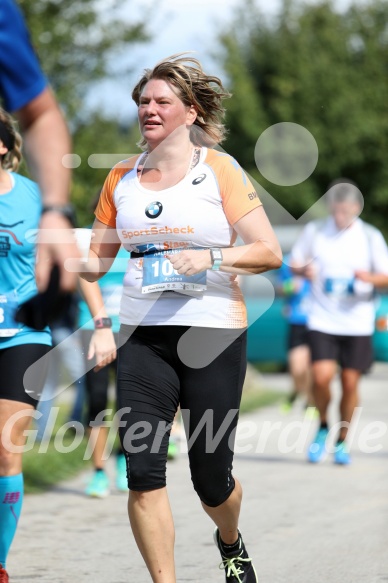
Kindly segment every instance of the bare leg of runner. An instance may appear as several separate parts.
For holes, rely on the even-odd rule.
[[[0,535],[0,581],[8,581],[8,576],[6,570],[6,561],[17,527],[22,505],[23,495],[22,451],[15,451],[15,447],[20,450],[26,441],[26,431],[30,425],[33,406],[22,402],[5,399],[0,399]]]
[[[18,449],[25,444],[26,440],[25,432],[31,424],[31,413],[34,409],[32,406],[21,402],[4,399],[0,399],[0,476],[7,476],[19,474],[22,470],[22,452],[12,451],[12,446],[19,446]]]
[[[222,540],[225,544],[232,544],[238,539],[238,521],[240,512],[242,497],[242,489],[240,484],[236,478],[235,481],[235,487],[228,499],[217,507],[210,507],[202,503],[202,505],[205,511],[215,523],[219,530],[220,536]]]
[[[166,487],[144,492],[130,491],[128,505],[128,512],[131,526],[136,542],[151,575],[153,583],[176,583],[174,556],[175,533],[172,515]]]
[[[358,403],[358,384],[361,376],[361,372],[354,369],[344,369],[341,374],[342,390],[342,397],[340,403],[340,419],[347,424],[351,421],[355,408]],[[348,425],[340,428],[339,440],[345,440],[348,430]]]
[[[323,423],[327,422],[327,411],[331,396],[330,386],[336,372],[337,366],[336,362],[331,360],[321,360],[315,362],[313,365],[313,393],[315,404],[319,412],[321,422]]]
[[[306,404],[313,407],[312,388],[311,390],[312,378],[310,352],[308,345],[300,345],[290,350],[288,354],[288,360],[289,372],[293,381],[293,388],[295,396],[303,396],[306,400]]]
[[[108,431],[106,427],[102,426],[93,427],[90,432],[90,436],[91,444],[93,448],[93,455],[92,455],[94,467],[97,468],[102,468],[105,466],[106,458],[104,454],[107,443]]]

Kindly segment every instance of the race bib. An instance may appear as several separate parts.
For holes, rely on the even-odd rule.
[[[193,292],[201,292],[207,289],[206,280],[206,271],[201,272],[192,276],[182,275],[175,271],[172,264],[166,256],[166,251],[160,251],[143,257],[143,276],[142,293],[147,294],[147,293],[173,291],[182,293]],[[175,250],[169,250],[167,254],[179,253],[180,249]]]
[[[324,280],[324,292],[332,296],[339,297],[348,297],[354,295],[354,278],[331,277]]]
[[[18,307],[17,295],[16,292],[10,292],[9,294],[0,294],[0,337],[11,337],[18,333],[21,328],[21,324],[17,323],[14,319],[15,313]]]

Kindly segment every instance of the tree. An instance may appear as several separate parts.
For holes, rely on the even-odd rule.
[[[336,12],[331,1],[324,1],[317,5],[305,5],[292,0],[285,0],[278,18],[273,21],[266,20],[252,1],[248,0],[237,16],[239,25],[221,35],[222,57],[235,101],[232,107],[228,104],[228,125],[233,129],[224,147],[229,152],[236,155],[246,169],[297,218],[302,214],[323,194],[334,179],[344,177],[354,181],[363,193],[365,201],[365,217],[384,230],[384,211],[388,211],[388,170],[385,161],[388,142],[388,85],[387,81],[388,61],[388,38],[386,24],[388,20],[388,3],[378,0],[372,0],[367,6],[353,5],[344,13]],[[257,138],[267,127],[279,122],[294,122],[303,126],[314,136],[319,148],[319,160],[315,170],[308,180],[296,186],[282,187],[271,184],[262,177],[255,166],[253,154]],[[240,63],[235,69],[233,63]]]
[[[148,38],[145,26],[142,22],[129,23],[127,19],[123,19],[120,9],[121,2],[117,0],[77,0],[18,0],[30,30],[33,43],[43,67],[60,102],[64,108],[69,121],[73,124],[77,123],[81,112],[85,114],[83,107],[86,92],[94,82],[114,76],[121,77],[128,72],[128,65],[124,65],[122,58],[124,51],[133,52],[133,45]],[[114,57],[121,58],[120,65],[113,70]]]
[[[80,166],[73,171],[74,178],[73,183],[72,199],[77,209],[77,215],[80,225],[84,226],[92,222],[94,218],[93,213],[96,203],[96,198],[111,167],[116,163],[140,151],[136,144],[140,137],[137,125],[123,126],[114,120],[105,119],[96,114],[83,125],[78,127],[74,135],[74,151],[80,160]]]
[[[80,225],[88,224],[92,219],[91,201],[95,198],[109,171],[108,167],[98,169],[90,166],[89,157],[93,154],[123,154],[136,152],[137,131],[135,127],[123,127],[120,121],[86,109],[85,100],[87,93],[96,82],[113,77],[123,78],[131,71],[122,56],[127,52],[136,55],[133,46],[148,39],[148,34],[143,22],[128,23],[122,16],[122,3],[118,0],[38,0],[18,0],[30,30],[33,44],[45,72],[66,116],[73,138],[73,151],[78,156],[79,166],[74,168],[73,175],[72,200],[75,204]],[[142,16],[147,20],[147,13]]]

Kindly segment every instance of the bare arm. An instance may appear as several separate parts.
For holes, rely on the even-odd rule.
[[[225,248],[222,249],[223,259],[220,270],[227,273],[247,275],[260,273],[280,267],[282,262],[282,251],[272,228],[263,207],[258,207],[248,213],[235,224],[234,229],[246,244],[241,246]],[[209,250],[198,251],[188,250],[168,257],[176,270],[181,274],[191,275],[211,268],[212,264]]]
[[[47,87],[43,92],[15,113],[24,136],[24,146],[29,168],[34,179],[38,182],[42,195],[43,205],[65,206],[69,199],[71,170],[63,165],[63,157],[71,152],[71,140],[66,123],[53,94]],[[77,281],[76,273],[69,272],[64,268],[65,259],[79,257],[78,251],[68,219],[58,212],[47,212],[42,215],[40,223],[40,232],[37,244],[36,280],[39,289],[43,291],[47,286],[52,265],[56,263],[61,271],[61,288],[65,291],[75,289]],[[60,237],[52,236],[59,231]]]
[[[30,170],[33,177],[38,183],[42,192],[43,205],[65,205],[69,199],[71,172],[63,163],[63,157],[71,152],[71,138],[66,123],[54,96],[48,87],[41,94],[15,113],[24,137],[24,146]]]
[[[96,362],[95,371],[97,371],[113,361],[116,357],[116,346],[113,333],[111,328],[102,328],[95,330],[92,336],[87,357],[89,361],[95,356]],[[80,278],[79,283],[81,291],[93,319],[108,317],[103,301],[101,290],[97,282],[89,282]]]
[[[378,273],[363,271],[360,270],[355,272],[355,276],[362,281],[369,283],[371,283],[374,287],[379,288],[383,288],[388,287],[388,275],[383,273]]]
[[[272,269],[276,269],[280,267],[282,263],[282,252],[278,241],[262,205],[248,213],[243,217],[234,225],[234,229],[246,245],[228,248],[223,250],[223,260],[220,270],[232,273],[248,274],[261,273]]]
[[[87,262],[82,264],[79,273],[80,277],[89,282],[94,282],[101,278],[104,274],[108,272],[119,250],[121,243],[119,239],[115,228],[108,226],[96,219],[92,228],[92,238]]]

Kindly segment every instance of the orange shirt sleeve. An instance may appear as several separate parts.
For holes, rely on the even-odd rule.
[[[114,228],[116,227],[116,220],[117,210],[114,201],[114,193],[117,185],[124,176],[134,168],[135,163],[139,156],[134,157],[119,163],[109,173],[104,183],[97,206],[94,213],[97,219],[104,224]]]
[[[251,182],[241,167],[235,159],[229,155],[213,150],[209,150],[206,161],[211,166],[217,177],[218,181],[225,214],[229,223],[233,225],[244,216],[252,210],[262,205],[257,193]]]

